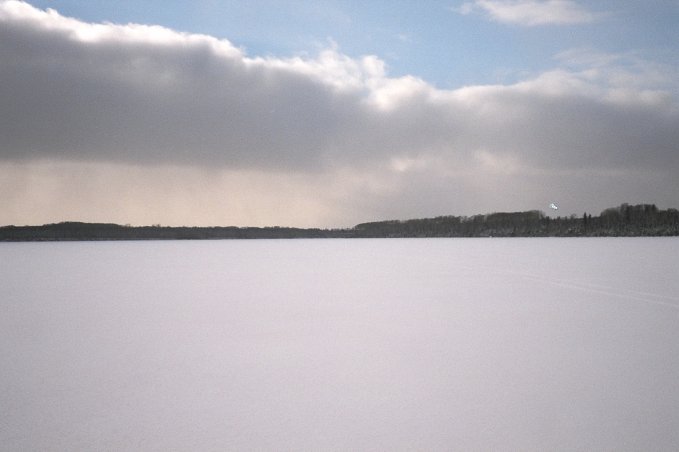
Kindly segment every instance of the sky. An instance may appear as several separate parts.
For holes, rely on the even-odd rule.
[[[656,203],[660,208],[679,207],[679,0],[487,0],[377,1],[323,0],[199,1],[0,0],[0,224],[40,224],[64,221],[112,222],[126,224],[346,227],[365,221],[531,210],[549,211],[549,203],[557,202],[563,215],[599,212],[622,203]]]

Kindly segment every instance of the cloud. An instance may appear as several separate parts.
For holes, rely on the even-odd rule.
[[[273,224],[337,226],[373,219],[536,208],[557,195],[543,187],[568,191],[591,211],[633,198],[618,199],[619,193],[637,192],[655,203],[677,198],[679,189],[672,176],[679,172],[679,113],[676,69],[622,55],[606,55],[578,50],[558,55],[554,69],[511,85],[480,85],[442,91],[416,76],[390,77],[385,63],[376,56],[350,58],[333,45],[312,57],[279,58],[250,56],[229,41],[147,25],[89,24],[16,1],[0,2],[0,170],[4,200],[0,223],[40,221],[60,210],[66,218],[142,223],[153,213],[158,224]],[[608,193],[591,196],[604,180],[616,186]],[[88,196],[78,195],[80,187],[88,187]]]
[[[596,15],[572,0],[475,0],[471,2],[465,2],[456,10],[462,14],[468,14],[478,11],[485,13],[491,19],[497,22],[529,26],[548,25],[564,25],[588,23],[596,20]]]

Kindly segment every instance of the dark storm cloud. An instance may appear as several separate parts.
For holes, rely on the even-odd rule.
[[[71,30],[16,20],[5,22],[0,30],[1,85],[0,93],[4,110],[0,133],[4,139],[2,154],[6,158],[55,157],[146,162],[179,161],[201,164],[256,164],[272,165],[319,159],[318,153],[346,110],[324,86],[301,75],[260,66],[247,67],[237,49],[206,39],[179,39],[169,43],[141,39],[119,40],[114,38],[91,42],[75,38]]]
[[[646,85],[642,79],[628,84],[615,67],[596,67],[596,72],[556,70],[516,85],[467,87],[445,92],[413,77],[389,78],[378,58],[351,59],[330,48],[314,59],[250,58],[232,44],[206,36],[178,33],[164,28],[134,25],[88,24],[36,9],[22,2],[0,2],[0,137],[0,158],[5,160],[56,159],[151,164],[184,164],[235,168],[312,170],[322,168],[392,165],[397,158],[422,159],[456,170],[470,167],[482,156],[486,162],[511,160],[520,167],[550,169],[678,168],[679,112],[673,90]]]

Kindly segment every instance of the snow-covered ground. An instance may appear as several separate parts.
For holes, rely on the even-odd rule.
[[[667,450],[679,450],[679,238],[665,238],[428,239],[31,243],[0,243],[0,450]]]

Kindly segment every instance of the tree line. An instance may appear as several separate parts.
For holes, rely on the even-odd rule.
[[[424,237],[509,237],[644,236],[679,236],[679,211],[675,209],[660,210],[653,204],[643,204],[635,205],[623,204],[617,207],[605,209],[597,216],[585,213],[581,216],[574,215],[552,218],[537,210],[518,212],[506,212],[469,216],[441,216],[433,218],[381,221],[358,224],[352,228],[335,229],[274,227],[173,227],[156,225],[136,227],[99,223],[67,222],[37,226],[0,226],[0,241],[120,240],[260,239],[305,238],[391,238]]]
[[[670,208],[666,210],[659,209],[653,204],[645,204],[635,205],[623,204],[617,207],[605,209],[598,217],[584,212],[582,216],[574,215],[552,218],[537,210],[521,212],[497,213],[469,216],[443,216],[434,218],[399,221],[384,221],[359,224],[354,229],[357,236],[364,237],[536,237],[559,236],[672,236],[679,235],[679,210]]]

